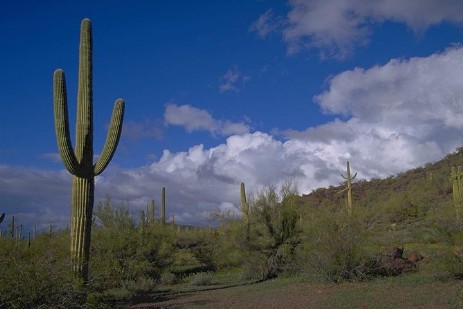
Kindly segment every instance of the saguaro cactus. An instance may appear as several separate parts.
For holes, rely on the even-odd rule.
[[[347,210],[349,215],[353,214],[352,213],[352,198],[351,183],[353,179],[357,176],[357,173],[356,172],[354,176],[351,176],[350,165],[349,161],[347,161],[347,172],[346,176],[341,175],[346,181],[346,188],[339,193],[341,193],[347,191]]]
[[[2,223],[5,217],[5,213],[2,213],[0,216],[0,223]]]
[[[121,134],[124,110],[124,101],[120,99],[116,100],[108,133],[104,147],[97,161],[93,165],[93,98],[92,75],[92,28],[90,19],[84,19],[81,24],[79,56],[79,71],[77,105],[76,138],[75,152],[73,149],[70,136],[67,106],[67,97],[64,71],[59,69],[54,72],[54,108],[55,128],[59,153],[66,169],[73,175],[71,206],[71,255],[74,271],[86,282],[88,278],[88,266],[90,246],[92,217],[94,202],[94,177],[103,172],[113,156]]]
[[[10,230],[9,231],[10,237],[12,240],[15,236],[15,218],[16,217],[12,216],[11,221],[9,225]]]
[[[166,221],[166,211],[165,213],[166,207],[166,191],[165,187],[162,187],[161,194],[161,221],[162,225],[165,225]]]
[[[457,220],[459,220],[460,219],[463,207],[462,205],[463,201],[463,172],[462,167],[459,166],[458,169],[456,167],[452,167],[451,172],[452,187],[454,204],[456,215]]]
[[[149,210],[149,215],[148,220],[149,218],[149,223],[150,225],[154,225],[155,223],[155,211],[156,205],[154,201],[155,200],[151,200],[151,202]]]
[[[249,212],[249,204],[247,203],[245,187],[245,184],[242,182],[240,185],[241,208],[242,215],[242,219],[244,223],[246,226],[246,237],[249,238],[250,229]]]

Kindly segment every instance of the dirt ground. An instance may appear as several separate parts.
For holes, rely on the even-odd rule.
[[[463,281],[433,282],[392,282],[376,282],[333,284],[319,284],[295,282],[285,282],[278,281],[202,291],[179,293],[155,293],[138,297],[128,304],[126,308],[241,308],[263,308],[267,309],[276,308],[393,308],[463,308]]]
[[[233,308],[315,308],[320,307],[321,302],[334,287],[324,287],[315,289],[304,284],[292,284],[290,289],[283,288],[271,289],[265,293],[262,291],[254,289],[253,286],[245,287],[214,290],[172,295],[159,296],[154,300],[149,296],[138,299],[128,308]]]

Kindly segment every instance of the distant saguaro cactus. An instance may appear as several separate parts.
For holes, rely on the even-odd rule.
[[[166,191],[165,187],[162,187],[161,194],[161,221],[162,225],[165,225],[166,221]]]
[[[16,217],[12,216],[11,221],[9,225],[10,229],[9,231],[10,237],[11,238],[13,239],[15,236],[15,218]]]
[[[453,167],[451,169],[451,176],[452,186],[453,198],[456,216],[457,220],[459,220],[461,216],[463,205],[462,207],[463,199],[463,171],[461,166],[457,167],[459,168]]]
[[[245,187],[245,184],[242,182],[240,185],[240,191],[241,205],[242,219],[244,223],[246,226],[246,237],[249,238],[250,229],[249,210],[249,205],[247,202]]]
[[[341,178],[342,176],[346,181],[346,188],[339,193],[341,193],[347,191],[347,210],[349,215],[353,214],[352,213],[352,194],[351,185],[352,181],[357,175],[357,173],[356,172],[354,176],[351,176],[350,165],[349,161],[347,161],[347,172],[346,176],[345,176],[341,174]]]
[[[66,85],[64,71],[59,69],[54,72],[53,86],[54,90],[54,108],[55,128],[59,152],[65,167],[73,176],[71,206],[71,257],[74,271],[86,282],[88,278],[88,267],[91,235],[92,215],[94,203],[94,177],[102,173],[109,163],[115,152],[121,134],[124,110],[124,101],[120,99],[116,100],[113,111],[110,125],[104,147],[97,161],[93,165],[93,98],[92,75],[92,28],[90,19],[84,19],[81,24],[79,56],[79,73],[77,103],[76,139],[75,152],[73,149],[70,136],[68,115]]]
[[[151,203],[149,209],[149,215],[148,220],[150,225],[154,225],[155,223],[155,211],[156,205],[154,201],[155,200],[151,200]]]

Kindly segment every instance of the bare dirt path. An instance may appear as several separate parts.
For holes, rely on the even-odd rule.
[[[419,308],[463,308],[463,281],[459,280],[443,282],[436,281],[432,282],[400,281],[383,281],[335,284],[319,284],[277,280],[254,284],[202,291],[179,293],[155,293],[137,297],[126,308],[241,308],[263,308],[267,309],[276,308],[400,308],[406,307]]]
[[[263,290],[261,284],[258,286],[251,285],[222,289],[179,294],[175,294],[151,297],[147,296],[138,299],[128,308],[235,308],[315,308],[320,307],[322,300],[336,287],[332,286],[318,286],[315,288],[306,284],[298,283],[293,283],[289,286],[285,286],[275,287],[269,284],[267,289]]]

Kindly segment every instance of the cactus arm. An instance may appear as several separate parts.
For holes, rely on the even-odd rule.
[[[124,102],[122,99],[118,99],[115,103],[112,115],[112,117],[105,144],[103,148],[102,152],[96,163],[94,167],[94,175],[98,175],[103,172],[103,171],[109,163],[113,156],[117,147],[121,134],[122,130],[122,126],[124,113]]]
[[[54,104],[55,126],[55,130],[57,139],[58,149],[64,165],[69,172],[74,175],[79,175],[79,164],[73,150],[71,142],[69,127],[67,104],[67,99],[65,77],[64,72],[59,69],[54,72],[54,76],[53,80],[54,84]]]

